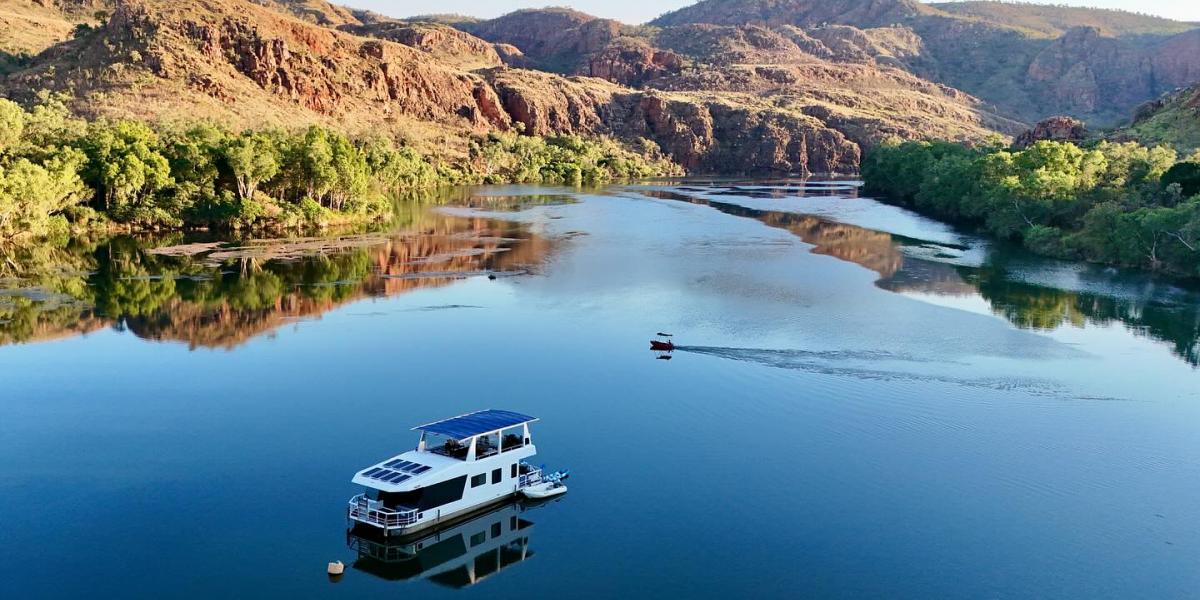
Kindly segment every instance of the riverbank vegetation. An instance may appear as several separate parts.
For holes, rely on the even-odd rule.
[[[0,241],[35,239],[79,229],[282,228],[365,222],[384,218],[391,209],[391,199],[398,194],[445,185],[481,183],[543,183],[577,185],[626,178],[679,174],[679,167],[663,158],[657,147],[648,141],[634,150],[607,139],[590,140],[574,136],[541,138],[498,132],[471,139],[469,156],[455,161],[427,155],[384,137],[353,139],[334,129],[317,126],[291,131],[277,129],[237,132],[206,122],[160,127],[132,121],[85,121],[72,117],[60,100],[48,96],[30,110],[0,98]]]
[[[1147,147],[1134,143],[1099,143],[1087,148],[1064,142],[1040,141],[1025,149],[1011,149],[1000,143],[972,147],[946,142],[888,142],[867,155],[861,171],[869,192],[886,196],[936,218],[979,227],[997,237],[1019,241],[1038,254],[1162,271],[1190,277],[1200,277],[1200,154],[1181,160],[1174,150],[1164,147]]]

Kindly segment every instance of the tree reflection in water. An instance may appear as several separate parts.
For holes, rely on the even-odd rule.
[[[667,189],[637,189],[637,193],[654,198],[682,201],[711,207],[725,214],[755,219],[769,226],[787,230],[815,248],[811,251],[857,264],[880,274],[876,285],[889,291],[958,296],[978,295],[989,303],[991,310],[1022,329],[1051,330],[1064,326],[1107,325],[1120,322],[1137,334],[1170,344],[1174,353],[1189,364],[1200,365],[1200,290],[1188,289],[1182,283],[1167,281],[1142,273],[1124,272],[1087,265],[1076,265],[1035,257],[1018,249],[1003,247],[991,249],[982,266],[975,267],[913,256],[907,249],[917,247],[927,248],[938,244],[868,229],[802,213],[756,209],[711,198],[740,194],[721,193],[728,187],[715,183],[711,189],[693,188],[689,191],[705,192],[704,196]],[[1063,288],[1022,281],[1023,272],[1054,269],[1067,265],[1069,273]],[[793,197],[808,194],[802,186],[790,186],[780,195],[762,191],[752,197]],[[948,255],[955,255],[963,248],[945,247]],[[814,195],[828,195],[828,188],[821,187]]]
[[[146,339],[182,341],[193,347],[233,347],[294,320],[320,314],[357,298],[390,296],[421,288],[445,285],[464,277],[536,269],[551,250],[551,242],[510,221],[457,217],[427,210],[410,213],[402,224],[385,233],[342,236],[311,250],[311,237],[298,243],[280,259],[264,260],[258,256],[279,254],[284,242],[252,240],[232,242],[187,256],[161,249],[197,241],[178,235],[163,237],[117,237],[93,241],[81,240],[5,250],[0,263],[0,344],[32,342],[80,334],[111,326]],[[222,260],[208,258],[219,252]]]

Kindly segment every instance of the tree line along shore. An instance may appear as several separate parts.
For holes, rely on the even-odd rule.
[[[1025,148],[1014,148],[998,140],[974,146],[941,141],[925,142],[888,141],[868,154],[861,169],[867,193],[882,195],[924,214],[953,223],[975,227],[998,238],[1018,241],[1036,254],[1165,272],[1182,277],[1200,278],[1200,152],[1183,158],[1176,150],[1163,146],[1150,147],[1134,142],[1115,143],[1104,141],[1081,145],[1068,142],[1038,141]]]
[[[587,139],[577,136],[532,137],[510,132],[471,137],[467,156],[456,159],[427,155],[384,136],[352,139],[336,129],[314,126],[293,130],[272,129],[235,132],[208,121],[158,127],[138,121],[84,120],[72,116],[60,98],[46,95],[30,109],[0,98],[0,242],[31,240],[87,229],[118,228],[123,230],[288,228],[356,223],[386,218],[395,196],[438,186],[480,183],[526,183],[581,184],[682,173],[680,167],[664,158],[656,145],[647,141],[629,146],[607,138]]]

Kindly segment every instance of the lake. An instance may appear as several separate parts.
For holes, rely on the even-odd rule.
[[[0,260],[0,597],[539,597],[562,593],[575,597],[1195,597],[1200,574],[1200,291],[1179,282],[1093,266],[1040,259],[865,197],[848,181],[689,180],[583,190],[519,186],[477,188],[406,209],[387,228],[281,241],[172,235],[96,239],[11,251]],[[386,552],[347,535],[345,510],[354,472],[415,445],[412,426],[485,407],[533,414],[539,464],[571,469],[570,493],[544,506],[503,506],[478,524],[521,523],[520,532],[475,549],[446,533],[457,552],[389,565]],[[671,332],[678,347],[669,357],[647,349],[656,332]],[[333,583],[324,572],[331,559],[347,563],[346,575]]]

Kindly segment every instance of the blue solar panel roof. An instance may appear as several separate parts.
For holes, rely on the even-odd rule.
[[[501,410],[483,410],[420,426],[413,429],[457,439],[462,439],[476,435],[506,428],[538,420],[534,417],[514,412]]]

